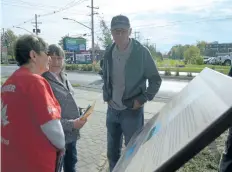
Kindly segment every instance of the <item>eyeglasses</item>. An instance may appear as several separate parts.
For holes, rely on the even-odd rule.
[[[60,61],[64,60],[64,57],[56,56],[50,56],[52,60],[55,60]]]
[[[128,31],[130,30],[120,29],[114,29],[116,30],[111,30],[112,34],[115,35],[123,35],[128,34]]]

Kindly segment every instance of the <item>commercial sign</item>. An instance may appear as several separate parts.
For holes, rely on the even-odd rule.
[[[92,63],[91,54],[87,52],[78,53],[72,52],[66,52],[66,62],[70,64],[90,64]]]
[[[79,37],[81,38],[77,38],[65,37],[63,40],[63,42],[64,50],[69,51],[73,51],[77,52],[82,51],[86,51],[86,39]]]
[[[77,64],[91,64],[92,62],[92,58],[91,60],[90,54],[75,54],[76,59],[75,59]]]

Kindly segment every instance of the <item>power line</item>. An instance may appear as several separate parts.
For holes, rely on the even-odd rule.
[[[16,6],[28,9],[29,10],[35,10],[34,7],[36,6],[36,9],[45,10],[49,10],[50,12],[51,8],[63,8],[65,7],[51,6],[47,6],[40,4],[31,4],[31,3],[23,5],[15,3],[13,4],[11,4],[7,2],[8,3],[2,3],[3,5]],[[69,10],[69,14],[82,15],[87,15],[83,13],[70,12]],[[33,8],[31,8],[32,6]]]
[[[80,0],[74,3],[74,4],[69,2],[65,7],[61,8],[58,10],[44,14],[40,15],[37,15],[37,17],[42,17],[55,14],[66,10],[70,8],[80,4],[84,2],[85,1],[87,0]],[[17,25],[12,26],[14,27],[21,26],[23,24],[30,22],[34,20],[34,18],[32,19],[30,19],[21,23]]]
[[[68,6],[60,9],[46,14],[40,15],[38,16],[41,17],[47,16],[51,15],[64,11],[73,7],[82,3],[86,1],[87,0],[78,0],[80,1],[75,2],[77,3],[71,4]]]
[[[52,6],[46,5],[34,3],[22,1],[15,1],[14,3],[14,1],[10,3],[7,1],[2,0],[2,4],[4,5],[11,6],[26,7],[24,8],[36,7],[37,9],[41,9],[43,10],[47,8],[47,9],[56,8],[60,8],[62,7]],[[32,9],[35,10],[34,8]]]
[[[186,21],[188,20],[176,21],[168,22],[168,24],[164,25],[146,24],[148,25],[139,25],[132,28],[140,29],[147,28],[152,28],[167,27],[176,25],[181,24],[190,23],[194,23],[209,22],[215,21],[230,20],[232,19],[232,16],[225,16],[221,18],[205,18],[207,20],[190,20]],[[97,32],[101,32],[100,30]],[[203,19],[204,19],[204,18],[200,18]]]
[[[227,20],[232,19],[232,16],[226,16],[222,18],[200,18],[200,21],[199,19],[197,20],[182,20],[170,22],[167,22],[170,24],[164,25],[155,25],[153,24],[143,25],[136,26],[133,28],[146,27],[144,28],[153,27],[151,28],[156,27],[166,27],[176,25],[182,23],[194,23],[207,22],[221,20]],[[204,20],[205,19],[207,20]]]

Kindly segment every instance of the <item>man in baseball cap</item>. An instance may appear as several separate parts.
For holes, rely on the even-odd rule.
[[[136,131],[141,130],[144,124],[144,103],[152,100],[160,88],[161,82],[161,78],[149,50],[136,40],[130,37],[132,29],[128,17],[121,15],[114,16],[111,22],[111,33],[115,42],[108,47],[104,56],[102,68],[104,85],[103,86],[103,100],[108,103],[107,117],[106,121],[107,131],[107,155],[109,163],[110,172],[112,172],[116,164],[120,157],[122,144],[122,133],[124,136],[126,146]],[[149,87],[146,86],[146,80],[149,80]]]
[[[113,17],[111,23],[111,32],[114,40],[116,44],[120,46],[121,44],[122,46],[128,43],[129,37],[131,34],[130,22],[128,18],[128,17],[122,15],[118,15],[118,16]]]

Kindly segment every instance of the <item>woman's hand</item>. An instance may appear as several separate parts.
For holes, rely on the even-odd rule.
[[[87,120],[77,118],[77,119],[74,120],[74,127],[75,129],[79,129],[82,128],[87,121]]]

